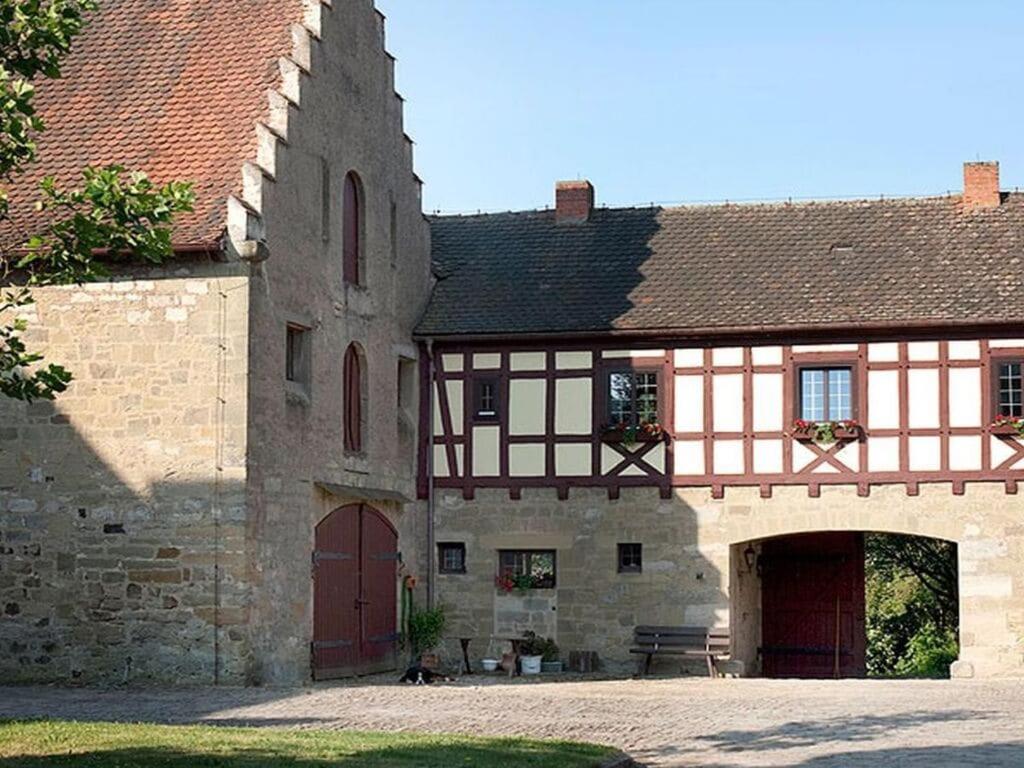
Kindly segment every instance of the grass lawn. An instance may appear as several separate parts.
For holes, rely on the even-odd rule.
[[[263,728],[241,728],[57,721],[0,721],[0,768],[45,768],[63,766],[130,768],[319,768],[332,765],[347,768],[447,768],[451,766],[480,766],[484,768],[593,768],[615,753],[613,749],[589,744],[505,738],[482,738],[448,735],[329,731],[304,731]]]

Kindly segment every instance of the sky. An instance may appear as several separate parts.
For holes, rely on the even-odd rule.
[[[552,204],[555,180],[587,178],[596,186],[598,203],[611,205],[943,194],[961,189],[964,160],[999,160],[1003,189],[1024,186],[1024,4],[1016,0],[821,0],[813,1],[663,0],[376,0],[387,19],[387,49],[397,57],[397,88],[405,99],[406,130],[415,141],[416,170],[424,180],[424,206],[427,211],[462,212],[536,208]]]

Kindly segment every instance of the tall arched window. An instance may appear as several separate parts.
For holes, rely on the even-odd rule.
[[[346,283],[358,285],[361,281],[360,268],[362,243],[363,205],[361,183],[356,173],[351,171],[345,176],[343,195],[343,276]]]
[[[344,403],[344,449],[350,452],[362,452],[364,414],[365,410],[363,401],[365,390],[364,382],[365,368],[361,352],[357,344],[351,343],[345,352],[343,368]]]

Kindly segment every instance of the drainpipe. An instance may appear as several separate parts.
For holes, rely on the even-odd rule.
[[[427,407],[428,411],[427,480],[427,542],[428,546],[426,583],[427,589],[427,609],[433,609],[435,601],[435,560],[434,481],[434,402],[436,385],[433,350],[433,339],[427,338],[426,346],[429,392]]]

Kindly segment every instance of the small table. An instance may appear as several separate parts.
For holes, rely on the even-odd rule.
[[[472,674],[472,670],[468,652],[469,645],[472,639],[471,637],[460,637],[459,640],[461,646],[463,657],[464,670],[465,674]]]

